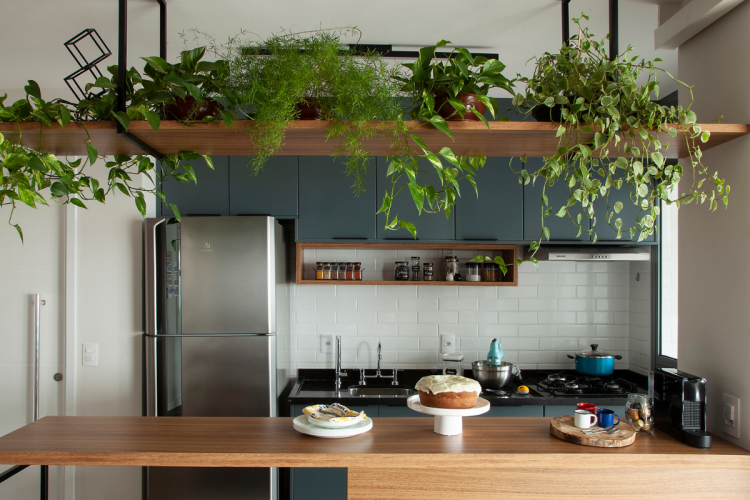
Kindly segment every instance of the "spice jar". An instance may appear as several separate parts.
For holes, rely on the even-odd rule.
[[[395,261],[394,276],[394,280],[399,281],[409,281],[409,271],[408,262]]]
[[[445,277],[446,281],[454,281],[454,275],[458,273],[458,261],[457,257],[453,256],[445,256],[444,269]]]
[[[420,256],[411,256],[411,281],[420,281]]]
[[[499,265],[494,262],[484,262],[484,272],[483,281],[488,282],[499,282]]]
[[[353,265],[353,279],[355,280],[359,280],[359,281],[363,280],[363,269],[361,266],[361,262],[354,262]]]
[[[652,398],[644,394],[628,394],[625,409],[625,413],[624,417],[626,422],[630,424],[637,433],[650,433],[653,428],[653,417],[652,413],[653,407],[653,402]]]
[[[346,275],[347,267],[346,263],[343,263],[343,262],[338,264],[338,280],[345,280],[347,279]]]
[[[466,281],[477,282],[481,281],[481,264],[477,262],[466,262],[467,272]]]
[[[346,262],[346,280],[352,280],[354,279],[353,274],[353,264],[352,262],[348,262],[347,264]]]
[[[331,263],[323,263],[323,280],[331,280]]]
[[[423,266],[423,280],[426,281],[433,281],[434,279],[433,263],[424,263]]]
[[[322,280],[323,278],[323,263],[321,262],[317,262],[315,267],[316,273],[316,280]]]

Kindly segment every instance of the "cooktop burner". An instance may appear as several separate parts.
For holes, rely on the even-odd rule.
[[[637,393],[637,384],[619,377],[611,376],[596,377],[583,375],[573,372],[555,372],[547,375],[541,374],[536,384],[537,391],[543,395],[561,397],[576,397],[582,395],[594,397],[623,396],[629,393]]]

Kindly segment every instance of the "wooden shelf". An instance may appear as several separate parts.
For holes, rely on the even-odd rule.
[[[418,127],[417,133],[434,152],[447,145],[458,155],[478,155],[504,157],[513,156],[540,157],[553,155],[558,146],[557,124],[534,122],[490,122],[490,132],[480,122],[451,122],[455,142],[431,126],[417,122],[407,122],[410,127]],[[255,151],[246,130],[254,122],[238,121],[228,127],[219,122],[184,125],[174,121],[162,121],[159,131],[153,131],[148,122],[131,122],[129,132],[164,154],[174,154],[184,150],[193,150],[202,154],[225,155],[253,155]],[[41,140],[45,150],[58,155],[85,156],[86,132],[81,124],[70,124],[63,128],[58,125],[46,126],[36,123],[0,123],[0,132],[17,141],[19,130],[23,133],[22,144],[37,149]],[[287,129],[284,147],[276,154],[329,156],[338,144],[338,140],[324,141],[328,121],[296,121]],[[141,154],[139,148],[116,134],[116,122],[88,122],[84,124],[100,154],[106,155],[123,154]],[[750,124],[701,124],[702,130],[711,132],[711,139],[700,147],[706,150],[750,133]],[[663,131],[659,136],[663,144],[671,144],[664,156],[674,158],[686,157],[685,139],[681,134],[672,139]],[[374,156],[391,154],[390,139],[374,139],[366,142],[366,148]],[[378,122],[378,126],[389,127],[388,122]],[[592,134],[582,134],[584,139],[591,139]]]
[[[473,253],[486,255],[490,254],[501,255],[506,263],[511,263],[519,254],[518,245],[494,244],[436,243],[331,243],[299,242],[296,245],[296,277],[295,284],[300,285],[384,285],[417,286],[518,286],[518,271],[515,265],[509,265],[507,275],[500,274],[501,282],[488,282],[448,281],[443,280],[427,281],[364,280],[360,281],[348,280],[326,280],[304,279],[304,266],[313,264],[304,261],[304,253],[305,249],[350,250],[407,250],[411,252],[417,250],[452,250],[457,252],[468,251]],[[441,279],[443,262],[435,262],[435,276]],[[375,271],[364,269],[365,276]],[[397,257],[397,259],[410,260],[406,257]],[[462,264],[467,261],[461,260]]]

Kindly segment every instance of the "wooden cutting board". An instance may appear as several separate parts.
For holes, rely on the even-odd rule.
[[[619,425],[619,432],[614,434],[600,433],[588,435],[583,433],[582,430],[574,426],[574,415],[564,415],[552,419],[550,423],[550,434],[564,441],[585,446],[602,447],[623,447],[631,445],[635,440],[636,433],[634,429],[623,421]],[[600,427],[595,426],[591,429],[597,429]]]

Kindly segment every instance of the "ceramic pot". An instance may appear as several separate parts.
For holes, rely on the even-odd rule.
[[[168,119],[201,121],[206,117],[211,117],[218,118],[223,108],[222,105],[215,101],[207,99],[202,100],[200,104],[196,104],[196,100],[188,94],[185,99],[175,96],[175,104],[167,105],[166,112]]]
[[[435,97],[435,107],[439,115],[448,121],[482,121],[469,109],[476,109],[479,113],[483,115],[486,108],[484,104],[477,98],[476,94],[460,94],[457,96],[465,107],[465,112],[463,120],[459,114],[453,115],[456,111],[448,102],[448,96],[444,95]]]

